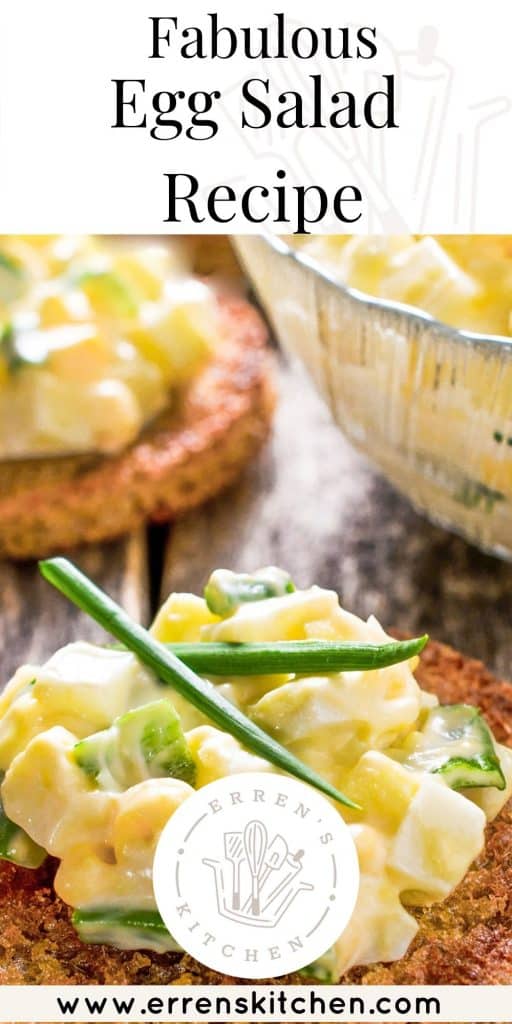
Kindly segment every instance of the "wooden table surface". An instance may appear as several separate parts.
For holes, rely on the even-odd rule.
[[[426,632],[482,659],[504,676],[512,676],[512,566],[480,553],[461,540],[426,522],[346,443],[300,368],[282,364],[280,372],[281,395],[273,439],[236,488],[169,529],[141,532],[123,541],[74,553],[77,562],[142,621],[148,622],[158,603],[172,588],[200,591],[212,567],[221,566],[245,570],[274,562],[288,569],[301,587],[314,582],[338,590],[345,605],[362,616],[374,612],[385,625]],[[44,659],[63,643],[76,638],[89,639],[102,634],[38,577],[36,566],[0,564],[0,680],[5,681],[21,661]]]

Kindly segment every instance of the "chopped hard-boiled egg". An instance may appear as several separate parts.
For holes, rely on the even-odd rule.
[[[489,334],[508,335],[512,333],[511,305],[512,279],[512,238],[506,235],[482,236],[476,235],[442,236],[385,235],[381,236],[338,236],[294,239],[292,243],[324,266],[344,283],[370,295],[413,306],[456,328]]]
[[[193,276],[170,246],[106,242],[91,238],[1,236],[0,241],[0,458],[98,451],[108,453],[118,452],[136,439],[144,425],[169,404],[175,391],[185,385],[205,364],[220,339],[218,306],[211,288]]]
[[[311,622],[335,617],[338,606],[338,598],[334,592],[313,587],[305,591],[296,591],[281,597],[273,597],[266,600],[242,604],[237,608],[236,612],[210,626],[205,626],[201,635],[204,640],[224,642],[266,642],[286,639],[297,640],[307,638],[306,627]]]
[[[204,599],[196,595],[172,593],[160,609],[150,630],[156,638],[164,643],[193,642],[200,640],[202,627],[212,625],[220,621],[219,617],[210,612]]]
[[[211,726],[199,726],[186,733],[190,751],[196,765],[196,785],[200,787],[221,778],[245,772],[254,771],[258,772],[275,770],[264,759],[246,751],[236,739]]]
[[[52,854],[61,856],[64,851],[55,838],[70,811],[73,817],[78,800],[93,789],[89,781],[70,756],[76,740],[72,733],[61,726],[54,726],[33,737],[25,749],[14,758],[6,774],[2,788],[2,799],[6,815],[19,824],[22,817],[25,823],[24,827],[32,839]]]
[[[74,714],[84,718],[91,732],[111,725],[115,717],[154,698],[161,697],[161,691],[153,675],[141,665],[129,651],[119,651],[81,642],[66,645],[53,655],[37,673],[31,692],[45,710],[51,714],[63,714],[72,709]]]
[[[32,737],[55,725],[62,725],[80,739],[110,725],[116,717],[131,709],[161,697],[161,690],[156,681],[129,652],[111,650],[86,643],[77,642],[60,649],[42,666],[23,666],[6,686],[0,705],[0,771],[5,769],[16,754],[23,749]]]
[[[418,924],[414,917],[405,909],[401,901],[399,887],[387,878],[386,872],[379,875],[361,874],[357,903],[349,925],[334,947],[334,970],[331,966],[330,980],[334,981],[353,966],[375,963],[380,961],[391,962],[400,959],[406,952],[418,930]]]
[[[174,812],[193,791],[187,783],[173,778],[147,779],[131,788],[117,798],[115,813],[105,829],[103,845],[89,841],[71,843],[62,857],[55,881],[56,892],[67,902],[76,907],[100,906],[144,909],[155,907],[151,871],[156,848],[161,832]]]
[[[388,868],[400,878],[402,890],[413,892],[411,903],[428,902],[445,898],[463,878],[471,863],[480,852],[484,844],[485,813],[473,803],[441,783],[427,777],[420,785],[417,792],[411,801],[395,835],[389,851]]]
[[[60,897],[77,909],[79,934],[130,948],[173,948],[170,936],[139,926],[155,908],[152,884],[152,863],[159,836],[176,809],[200,786],[246,771],[277,771],[270,763],[246,750],[234,736],[216,727],[171,688],[163,686],[130,652],[75,642],[61,649],[43,665],[21,667],[0,697],[0,738],[1,804],[0,856],[36,867],[46,852],[61,860],[54,885]],[[337,806],[349,824],[360,860],[361,886],[353,919],[337,943],[312,968],[315,977],[334,980],[352,965],[395,960],[405,953],[418,928],[409,908],[444,899],[460,881],[483,846],[485,822],[496,815],[512,791],[512,752],[496,743],[478,710],[464,705],[439,706],[436,698],[421,691],[414,677],[415,659],[368,671],[218,677],[205,680],[308,765],[318,771],[360,806],[360,810]],[[340,608],[336,594],[318,587],[297,591],[286,574],[272,568],[250,575],[217,571],[206,586],[206,598],[174,593],[163,605],[151,629],[162,642],[198,644],[337,639],[381,644],[390,640],[374,617],[366,622]]]

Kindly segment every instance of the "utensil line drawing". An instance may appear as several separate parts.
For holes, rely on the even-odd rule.
[[[304,868],[302,848],[292,853],[284,836],[277,832],[270,838],[263,822],[257,819],[250,819],[243,828],[228,831],[222,835],[223,859],[203,858],[202,863],[213,871],[217,908],[220,915],[238,923],[263,928],[275,928],[294,901],[301,893],[314,891],[314,885],[299,878]]]
[[[300,849],[297,853],[289,856],[286,861],[289,867],[289,871],[280,880],[277,885],[269,894],[268,898],[265,903],[264,912],[274,903],[282,893],[288,889],[298,874],[302,871],[303,867],[302,860],[304,851]]]
[[[267,848],[268,842],[267,832],[263,823],[258,820],[247,822],[244,832],[243,839],[246,857],[252,881],[251,902],[252,914],[257,917],[260,913],[260,874]]]
[[[268,845],[259,882],[260,894],[261,895],[268,879],[273,871],[280,870],[289,855],[289,850],[285,838],[277,833]],[[242,908],[245,913],[249,912],[251,908],[251,901],[249,898]]]
[[[233,881],[232,886],[232,905],[234,910],[240,909],[240,874],[241,866],[245,858],[243,837],[241,832],[229,832],[224,835],[224,851],[226,860],[231,864],[232,868]]]

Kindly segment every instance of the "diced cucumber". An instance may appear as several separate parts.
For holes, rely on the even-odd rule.
[[[20,331],[15,329],[12,324],[8,323],[0,327],[0,351],[6,361],[8,370],[11,374],[25,367],[43,365],[48,357],[48,351],[42,332],[31,330]]]
[[[125,950],[145,949],[160,953],[180,951],[180,947],[167,930],[158,912],[147,910],[127,910],[107,907],[88,910],[75,910],[72,916],[72,923],[81,940],[86,943],[110,945]]]
[[[0,303],[7,303],[15,301],[23,292],[26,281],[26,276],[22,266],[5,252],[0,250]]]
[[[278,597],[294,591],[295,587],[288,573],[271,565],[252,574],[238,573],[223,569],[217,569],[211,575],[204,589],[204,597],[210,611],[222,617],[230,616],[243,603],[259,601],[274,597]]]
[[[97,314],[111,317],[130,318],[136,316],[138,312],[138,303],[132,289],[126,283],[121,276],[112,271],[106,270],[86,271],[79,275],[74,283],[85,293]]]
[[[148,774],[155,777],[170,776],[180,778],[188,782],[194,781],[194,765],[182,729],[180,719],[169,700],[161,700],[127,712],[119,721],[119,735],[122,756],[128,757],[132,749],[139,747],[148,770]]]
[[[9,819],[5,813],[1,799],[0,802],[0,860],[6,860],[21,866],[34,869],[39,867],[46,857],[46,851],[36,844],[23,829]]]
[[[170,701],[162,699],[132,710],[117,718],[110,728],[92,735],[76,744],[74,751],[75,761],[101,788],[114,791],[123,790],[149,778],[174,777],[193,785],[195,780],[195,766],[182,730],[180,719]]]
[[[477,707],[459,704],[435,707],[429,712],[417,748],[410,754],[405,763],[410,767],[442,775],[449,786],[455,790],[478,787],[494,787],[500,790],[505,788],[506,782],[495,747],[492,733]]]
[[[97,782],[101,788],[118,790],[125,787],[120,785],[119,781],[114,773],[114,767],[113,762],[117,754],[116,746],[117,734],[112,726],[110,729],[103,730],[90,736],[76,744],[73,750],[74,760],[87,776]]]
[[[322,983],[329,984],[335,984],[339,981],[336,960],[336,951],[334,946],[328,949],[323,955],[311,964],[301,969],[298,973],[307,978],[311,978]]]

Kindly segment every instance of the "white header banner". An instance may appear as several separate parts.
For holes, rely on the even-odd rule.
[[[510,50],[512,7],[507,0],[489,0],[479,6],[436,0],[350,0],[338,5],[331,0],[242,3],[237,0],[157,4],[154,0],[91,0],[81,5],[64,0],[19,0],[3,3],[0,15],[0,230],[7,232],[89,231],[129,233],[210,232],[499,232],[512,231],[512,205],[509,200],[512,154]]]

